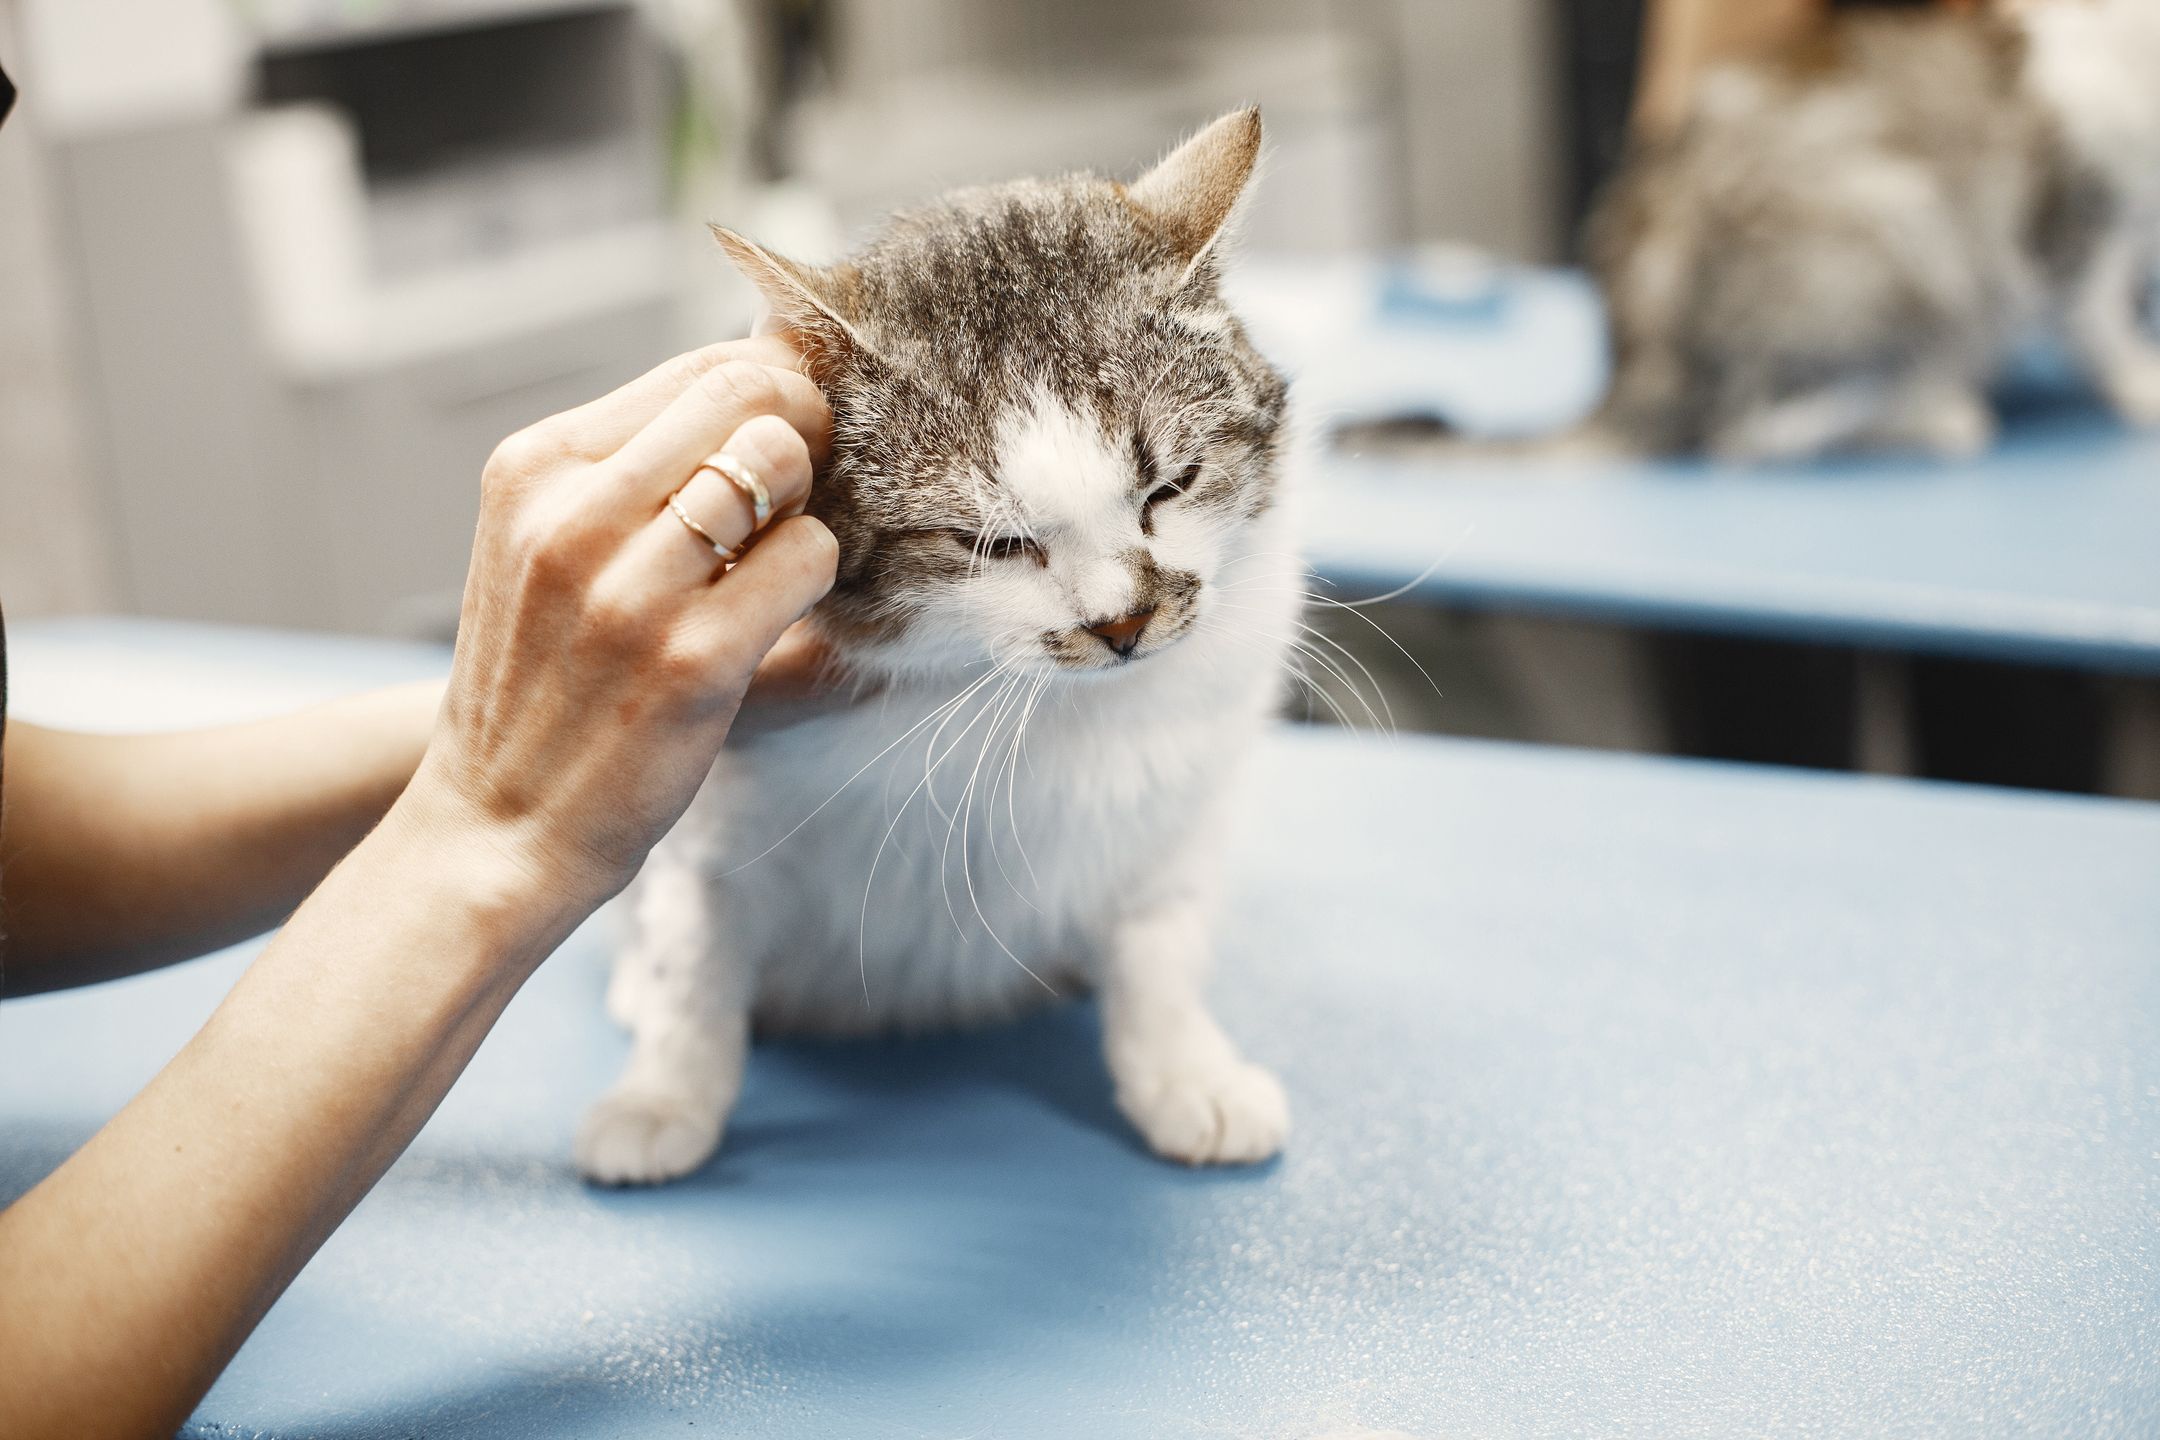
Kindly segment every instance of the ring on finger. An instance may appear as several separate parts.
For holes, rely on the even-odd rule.
[[[774,508],[769,488],[752,467],[734,455],[721,451],[710,456],[699,466],[700,470],[710,470],[732,485],[751,507],[753,513],[752,536],[762,530],[771,520]]]
[[[709,547],[723,564],[733,564],[739,557],[739,550],[729,548],[716,538],[691,516],[681,502],[679,490],[667,498],[667,507],[694,538]]]

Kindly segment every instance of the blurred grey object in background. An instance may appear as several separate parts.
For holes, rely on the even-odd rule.
[[[454,619],[483,459],[504,433],[607,388],[680,347],[741,331],[751,304],[697,223],[714,217],[804,256],[836,250],[884,211],[960,183],[1084,167],[1127,173],[1232,103],[1259,100],[1269,117],[1270,167],[1247,231],[1253,252],[1338,252],[1450,237],[1507,254],[1556,253],[1549,6],[1475,0],[793,0],[0,0],[8,58],[25,94],[0,153],[0,337],[9,421],[0,432],[1,584],[17,613],[95,609],[394,633],[441,634]]]
[[[0,595],[17,614],[93,611],[112,607],[116,595],[98,530],[104,519],[91,505],[88,476],[63,296],[52,281],[60,266],[45,156],[27,140],[30,119],[19,111],[0,135]],[[21,28],[8,0],[0,0],[0,57],[20,76]]]
[[[1127,171],[1163,150],[1167,140],[1239,103],[1260,102],[1268,119],[1269,165],[1248,221],[1248,243],[1257,249],[1330,249],[1424,238],[1462,239],[1512,254],[1543,258],[1554,252],[1548,7],[1495,0],[1102,0],[1084,5],[1004,0],[886,0],[833,6],[831,87],[804,107],[797,160],[853,222],[956,183],[1069,168]]]
[[[453,615],[471,531],[478,466],[503,433],[616,382],[667,348],[671,335],[670,226],[665,213],[666,77],[635,11],[623,5],[255,6],[242,11],[210,0],[23,0],[25,113],[46,159],[73,348],[80,361],[96,508],[125,606],[150,613],[373,630],[439,631]]]

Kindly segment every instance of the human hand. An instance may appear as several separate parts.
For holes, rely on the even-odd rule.
[[[782,338],[760,337],[682,355],[613,394],[520,431],[500,445],[484,471],[482,505],[449,686],[426,758],[400,807],[509,856],[550,895],[589,908],[628,881],[650,848],[681,814],[710,769],[763,656],[831,586],[837,555],[831,533],[801,511],[829,442],[830,411]],[[697,468],[716,449],[745,462],[770,489],[776,519],[729,570],[666,506],[672,494],[718,542],[736,548],[752,532],[752,509],[731,484]],[[814,640],[798,635],[763,684],[795,694],[813,672]]]
[[[813,621],[801,621],[787,629],[760,663],[744,700],[745,712],[740,718],[747,723],[750,708],[781,710],[820,703],[833,699],[842,676],[832,647]]]

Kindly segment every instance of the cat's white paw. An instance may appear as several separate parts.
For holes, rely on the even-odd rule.
[[[1997,423],[1993,412],[1984,400],[1975,395],[1952,393],[1933,400],[1908,418],[1909,432],[1914,443],[1927,453],[1944,460],[1976,459],[1990,448],[1996,437]]]
[[[1206,1067],[1145,1072],[1118,1088],[1118,1104],[1158,1155],[1190,1164],[1251,1164],[1278,1155],[1289,1131],[1289,1108],[1283,1087],[1270,1072],[1254,1064],[1233,1060]]]
[[[660,1183],[687,1175],[705,1162],[717,1147],[724,1117],[708,1102],[662,1092],[641,1090],[610,1092],[588,1109],[573,1143],[577,1169],[588,1180],[605,1185],[639,1185]]]
[[[2140,427],[2160,427],[2160,354],[2143,355],[2137,362],[2121,364],[2105,378],[2105,386],[2112,406],[2125,422]]]

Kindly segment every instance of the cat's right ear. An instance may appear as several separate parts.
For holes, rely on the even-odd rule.
[[[1262,136],[1259,108],[1250,107],[1222,116],[1181,145],[1141,177],[1121,188],[1126,200],[1145,215],[1188,264],[1188,275],[1203,265],[1234,218],[1258,161]]]
[[[840,310],[855,278],[850,267],[815,268],[783,257],[716,223],[708,228],[735,266],[760,291],[775,321],[799,339],[814,378],[844,356],[864,353],[868,348]]]

